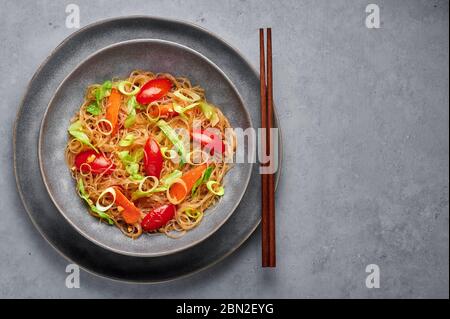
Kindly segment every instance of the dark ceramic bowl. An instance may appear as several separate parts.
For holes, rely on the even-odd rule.
[[[90,56],[80,64],[64,79],[50,102],[42,122],[39,139],[39,159],[42,176],[47,189],[55,205],[71,225],[85,237],[100,246],[120,254],[145,257],[153,257],[171,254],[196,245],[207,238],[220,228],[231,215],[239,203],[246,190],[251,174],[252,164],[248,163],[234,165],[224,179],[225,194],[218,204],[209,209],[201,224],[178,239],[172,239],[162,235],[144,235],[135,240],[127,238],[115,227],[108,226],[89,215],[86,204],[76,195],[75,184],[65,163],[64,152],[68,137],[67,130],[70,118],[78,111],[88,85],[116,77],[125,77],[134,69],[150,70],[154,72],[167,72],[177,76],[184,76],[190,79],[192,83],[200,85],[205,89],[208,100],[219,106],[234,127],[247,128],[252,126],[249,114],[245,107],[239,94],[233,84],[221,70],[203,55],[187,47],[171,42],[153,39],[140,39],[117,43],[100,50]],[[245,150],[254,154],[254,148]]]

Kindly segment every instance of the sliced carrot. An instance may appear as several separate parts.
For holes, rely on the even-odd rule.
[[[121,93],[116,89],[112,89],[109,97],[108,98],[106,113],[106,119],[111,123],[112,127],[112,131],[111,135],[115,135],[117,133],[118,129],[118,118],[121,102]]]
[[[161,117],[169,117],[177,115],[178,113],[174,110],[173,105],[172,103],[170,103],[166,104],[160,105],[151,109],[150,115],[153,117],[157,117],[158,115]]]
[[[122,217],[124,218],[125,222],[129,224],[133,224],[139,221],[141,216],[141,211],[124,195],[118,187],[114,187],[114,188],[116,192],[116,197],[115,201],[117,205],[122,207],[124,209],[122,212]]]
[[[187,194],[191,192],[193,186],[198,179],[201,178],[203,173],[207,169],[207,164],[202,164],[190,170],[184,174],[180,179],[184,181],[186,188],[182,185],[178,183],[173,184],[169,191],[171,197],[175,198],[180,201],[185,198]]]

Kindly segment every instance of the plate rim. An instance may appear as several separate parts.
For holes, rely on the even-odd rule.
[[[180,48],[189,52],[197,56],[206,62],[216,70],[228,83],[236,95],[244,111],[245,117],[249,124],[249,127],[253,128],[250,114],[237,88],[231,80],[215,63],[199,52],[185,45],[166,40],[153,38],[141,38],[122,41],[111,44],[97,50],[85,58],[74,67],[60,83],[55,90],[43,114],[39,128],[38,141],[38,159],[40,172],[43,182],[48,194],[58,211],[72,227],[84,237],[95,244],[103,248],[119,254],[135,257],[156,257],[165,256],[180,252],[196,245],[200,243],[208,238],[222,227],[235,211],[244,197],[251,178],[254,163],[245,163],[247,166],[243,190],[227,215],[210,231],[202,237],[182,247],[177,248],[158,253],[137,253],[118,249],[110,246],[90,236],[76,225],[67,215],[57,202],[49,184],[48,175],[44,166],[42,153],[43,149],[44,126],[51,107],[58,93],[76,71],[94,57],[107,51],[115,48],[137,43],[161,43]],[[250,151],[252,157],[256,152],[256,147],[254,146]]]
[[[13,126],[13,168],[16,184],[16,188],[20,197],[21,203],[33,225],[45,241],[66,260],[77,265],[86,272],[100,278],[122,283],[144,285],[149,285],[170,282],[192,276],[202,271],[210,268],[218,264],[232,254],[244,244],[255,231],[259,225],[261,221],[260,219],[242,239],[227,252],[220,257],[204,266],[181,275],[159,280],[130,280],[97,272],[77,263],[54,244],[47,237],[32,215],[31,210],[26,201],[18,175],[17,156],[17,133],[18,121],[24,107],[26,95],[35,79],[57,51],[74,37],[85,31],[103,24],[128,19],[145,19],[166,22],[171,22],[185,25],[205,33],[217,39],[223,44],[236,53],[255,75],[259,77],[259,73],[240,50],[231,45],[221,37],[202,27],[193,23],[184,20],[173,18],[166,18],[149,15],[126,15],[103,19],[100,19],[86,25],[70,34],[61,41],[55,48],[51,50],[47,57],[41,62],[25,87],[25,91],[19,103]],[[283,146],[282,131],[280,125],[278,125],[278,135],[279,139],[278,144],[278,160],[279,166],[278,173],[275,177],[275,187],[277,190],[282,173],[283,153]],[[275,119],[279,120],[277,109],[274,102],[274,109]]]

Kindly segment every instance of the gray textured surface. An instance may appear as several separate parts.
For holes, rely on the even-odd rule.
[[[0,187],[3,220],[0,224],[0,297],[351,297],[448,297],[448,238],[449,82],[448,1],[373,1],[380,5],[382,25],[380,30],[367,30],[364,25],[366,1],[285,1],[281,2],[231,1],[209,6],[210,1],[171,1],[163,4],[159,1],[98,1],[96,5],[83,1],[72,1],[80,4],[82,25],[104,18],[130,14],[147,14],[187,20],[208,28],[236,47],[257,66],[258,59],[257,27],[272,26],[274,35],[275,97],[279,110],[286,148],[283,174],[277,199],[279,236],[278,243],[278,269],[265,271],[260,268],[258,236],[254,236],[237,252],[220,264],[195,276],[170,283],[147,286],[117,283],[82,272],[80,289],[67,289],[64,283],[66,261],[45,242],[31,224],[16,194],[12,169],[11,133],[16,110],[27,83],[38,66],[54,47],[74,30],[65,29],[65,3],[52,1],[2,1],[0,27],[1,57],[0,64],[4,79],[0,84],[1,106],[1,174]],[[381,267],[381,288],[369,290],[365,286],[365,265],[375,263]]]

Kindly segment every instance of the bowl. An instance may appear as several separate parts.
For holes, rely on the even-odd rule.
[[[232,127],[245,129],[252,126],[250,116],[236,88],[226,75],[211,61],[191,48],[172,42],[156,39],[136,39],[110,45],[92,54],[77,66],[63,81],[57,89],[46,110],[40,128],[38,152],[41,174],[50,197],[59,211],[76,230],[93,243],[117,253],[131,256],[154,257],[172,254],[196,245],[209,237],[225,223],[239,204],[246,190],[252,171],[252,163],[234,163],[224,179],[225,194],[216,205],[208,209],[202,222],[195,228],[178,239],[173,239],[161,234],[145,234],[134,240],[123,235],[119,229],[108,226],[89,214],[87,205],[77,195],[75,183],[65,162],[64,152],[68,137],[67,129],[71,118],[78,110],[83,101],[86,88],[92,83],[100,83],[114,77],[126,77],[132,70],[141,69],[158,73],[166,72],[176,76],[183,76],[189,78],[192,84],[201,86],[205,89],[207,100],[218,106],[229,120]],[[255,150],[253,146],[245,145],[245,153],[255,154]]]

